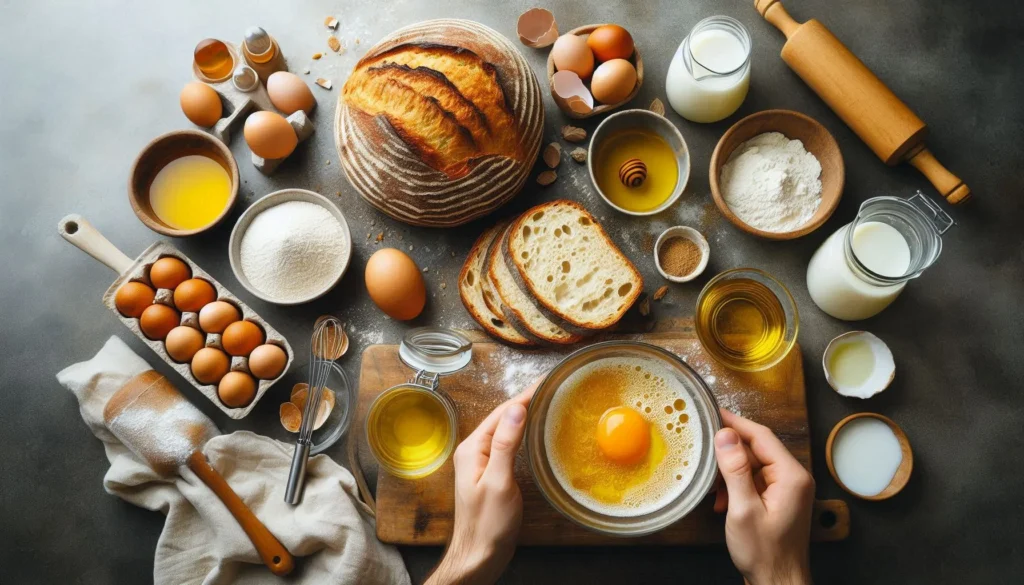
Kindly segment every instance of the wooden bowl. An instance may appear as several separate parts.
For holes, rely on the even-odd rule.
[[[843,419],[833,428],[828,437],[826,447],[826,460],[829,471],[836,483],[845,491],[858,498],[870,501],[879,501],[888,499],[900,492],[908,482],[913,468],[913,454],[908,438],[901,428],[892,420],[880,414],[864,412],[851,415]],[[871,496],[866,496],[855,492],[848,488],[839,478],[833,463],[833,445],[839,430],[851,421],[860,418],[873,418],[883,421],[891,428],[899,442],[902,454],[902,460],[898,469],[887,487],[878,494]]]
[[[633,89],[625,99],[617,103],[596,105],[589,113],[583,114],[562,107],[555,95],[554,90],[553,77],[556,72],[553,56],[549,53],[547,64],[547,76],[552,97],[563,113],[574,119],[585,119],[612,111],[632,100],[639,92],[643,82],[644,76],[643,62],[640,53],[639,48],[634,45],[634,51],[629,60],[635,67],[637,75],[637,80]],[[579,27],[565,33],[585,37],[599,27],[606,24],[592,24]],[[590,83],[584,82],[588,89]],[[597,64],[595,58],[595,70]]]
[[[239,177],[237,165],[231,151],[219,140],[207,133],[196,130],[178,130],[159,136],[144,147],[133,163],[130,174],[128,189],[130,203],[135,213],[144,224],[155,232],[168,236],[177,237],[189,236],[203,232],[215,226],[227,216],[237,200]],[[170,162],[186,155],[204,155],[214,160],[227,170],[230,180],[230,193],[227,204],[219,216],[206,226],[190,230],[183,230],[171,227],[158,218],[153,210],[149,200],[149,191],[151,183],[160,170]]]
[[[804,114],[787,110],[766,110],[748,116],[735,123],[720,139],[713,153],[710,164],[709,178],[713,198],[721,213],[732,223],[747,233],[771,240],[787,240],[804,236],[821,226],[834,212],[842,195],[845,179],[844,163],[837,142],[824,126]],[[769,232],[752,227],[744,222],[730,210],[721,191],[719,179],[723,167],[737,147],[746,141],[760,134],[773,131],[781,133],[790,139],[800,139],[806,150],[817,158],[822,167],[821,176],[822,190],[820,206],[809,221],[798,229],[786,232]]]

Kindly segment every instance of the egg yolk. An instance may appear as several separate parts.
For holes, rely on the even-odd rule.
[[[613,407],[604,412],[598,423],[596,438],[599,447],[604,456],[613,462],[623,465],[633,465],[639,463],[647,456],[651,443],[651,436],[650,425],[639,413],[629,407]]]

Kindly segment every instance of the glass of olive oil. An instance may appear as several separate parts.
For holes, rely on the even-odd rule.
[[[400,478],[411,479],[426,477],[442,466],[454,450],[457,436],[457,414],[450,398],[440,390],[440,377],[458,371],[470,363],[472,351],[472,343],[459,332],[440,328],[422,327],[411,330],[405,335],[399,348],[399,358],[416,373],[411,381],[384,390],[370,405],[366,420],[366,438],[371,451],[382,468],[389,473]]]
[[[715,359],[731,369],[742,371],[761,371],[779,363],[786,357],[795,344],[799,325],[797,307],[787,288],[765,272],[750,268],[738,268],[721,273],[708,282],[698,297],[695,314],[695,329],[702,346]]]

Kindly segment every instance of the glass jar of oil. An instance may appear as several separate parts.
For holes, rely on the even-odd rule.
[[[749,268],[738,268],[721,273],[708,282],[698,297],[695,314],[695,330],[704,349],[715,359],[729,368],[741,371],[759,371],[767,369],[783,360],[795,345],[799,322],[796,304],[786,287],[765,272]]]
[[[366,438],[371,451],[382,468],[393,475],[407,479],[423,478],[442,466],[454,450],[457,434],[457,421],[456,410],[449,397],[440,390],[440,377],[460,370],[470,362],[472,343],[460,333],[444,329],[424,327],[408,331],[399,348],[400,359],[417,373],[411,381],[385,390],[371,403],[366,421]]]

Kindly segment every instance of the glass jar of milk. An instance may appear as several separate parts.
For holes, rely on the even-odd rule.
[[[919,192],[908,199],[886,196],[872,198],[863,203],[854,221],[838,230],[825,241],[811,258],[807,272],[807,286],[812,299],[819,308],[835,318],[846,320],[866,319],[879,313],[895,300],[909,280],[917,277],[938,259],[942,246],[941,235],[954,224],[953,220],[934,203]]]
[[[736,111],[745,99],[749,88],[751,41],[747,31],[740,22],[728,16],[713,16],[700,21],[682,42],[675,54],[669,68],[666,81],[666,93],[671,106],[679,115],[693,122],[709,123],[724,119]]]

